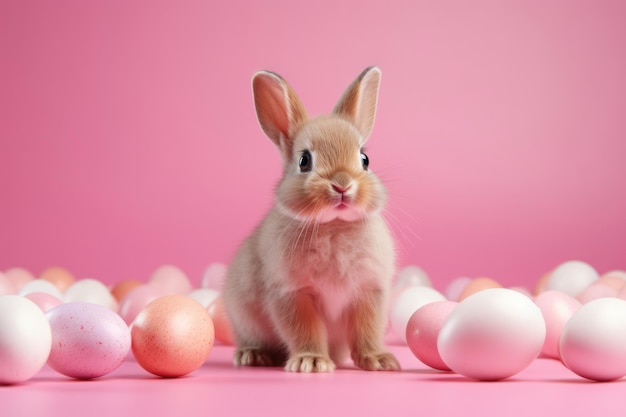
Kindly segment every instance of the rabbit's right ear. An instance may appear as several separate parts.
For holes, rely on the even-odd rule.
[[[255,107],[258,120],[263,131],[285,155],[291,154],[292,140],[297,131],[307,119],[307,114],[300,100],[284,79],[277,74],[267,71],[260,71],[253,76],[252,83]]]

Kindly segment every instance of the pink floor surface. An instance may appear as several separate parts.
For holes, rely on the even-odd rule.
[[[390,346],[403,367],[402,372],[368,373],[347,366],[329,374],[292,374],[277,368],[234,368],[231,363],[232,347],[216,345],[205,365],[186,377],[174,379],[162,379],[147,373],[131,358],[108,376],[89,381],[79,381],[67,378],[46,367],[29,382],[12,386],[0,386],[0,417],[30,416],[89,416],[140,416],[149,417],[172,416],[350,416],[430,416],[434,415],[561,416],[626,416],[626,379],[608,383],[591,382],[576,376],[557,361],[539,358],[522,372],[508,380],[496,382],[477,382],[453,373],[435,371],[418,362],[407,347]]]

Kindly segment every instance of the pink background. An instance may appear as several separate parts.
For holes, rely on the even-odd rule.
[[[38,273],[47,266],[62,265],[78,275],[113,283],[125,278],[146,278],[158,265],[171,262],[183,268],[196,284],[211,261],[228,262],[237,246],[270,207],[273,188],[280,175],[280,156],[257,126],[251,99],[250,78],[257,69],[273,69],[288,79],[312,114],[328,112],[349,82],[366,66],[378,64],[383,73],[377,121],[369,148],[371,167],[386,181],[391,195],[387,215],[398,237],[399,265],[420,264],[440,287],[459,275],[489,276],[509,285],[532,285],[542,274],[564,260],[578,258],[589,262],[601,272],[626,267],[626,2],[616,1],[318,1],[305,3],[290,1],[1,1],[0,10],[0,271],[18,265]]]

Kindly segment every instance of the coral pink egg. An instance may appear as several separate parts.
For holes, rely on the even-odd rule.
[[[234,345],[234,337],[232,327],[224,305],[222,297],[218,297],[209,304],[207,310],[213,321],[216,339],[225,344]]]
[[[46,315],[50,323],[52,331],[52,347],[48,363],[53,369],[67,376],[80,379],[87,379],[96,378],[107,374],[118,368],[126,358],[130,349],[131,342],[129,329],[125,322],[114,312],[104,306],[86,302],[72,302],[62,304],[47,311]]]
[[[205,308],[196,301],[188,297],[179,295],[169,295],[157,299],[149,303],[136,318],[131,327],[132,351],[136,360],[146,371],[162,377],[176,377],[185,375],[190,373],[202,365],[208,357],[214,344],[214,329],[212,320]]]
[[[440,330],[437,344],[437,348],[445,364],[454,371],[467,377],[480,380],[498,380],[510,377],[527,367],[540,353],[544,341],[546,330],[541,310],[526,296],[510,289],[498,288],[490,288],[474,293],[459,303],[449,315]]]
[[[503,287],[496,281],[492,279],[484,277],[473,279],[467,286],[466,286],[459,296],[458,301],[462,301],[469,296],[477,292],[493,288],[499,288]]]
[[[553,290],[549,290],[543,292],[536,297],[535,302],[542,312],[546,326],[546,335],[543,347],[541,353],[548,358],[560,359],[559,348],[559,342],[562,331],[568,321],[575,312],[582,305],[579,301],[569,295]]]
[[[161,287],[147,284],[149,285],[141,285],[136,287],[129,291],[119,303],[118,313],[129,326],[132,323],[136,317],[144,308],[147,304],[156,299],[167,294],[165,292]]]
[[[440,301],[427,304],[418,309],[410,318],[407,327],[407,342],[412,353],[422,362],[426,365],[439,370],[451,370],[441,358],[437,348],[437,341],[440,329],[449,315],[457,305],[459,303],[452,301]]]
[[[165,294],[175,294],[184,295],[188,293],[192,290],[192,286],[186,274],[178,267],[171,265],[164,265],[155,270],[149,280],[150,284],[161,287]]]
[[[53,283],[62,293],[71,285],[75,282],[75,276],[66,269],[59,267],[50,267],[42,272],[39,278]]]
[[[562,361],[570,370],[584,378],[601,381],[616,380],[626,375],[626,301],[616,298],[601,298],[589,302],[578,309],[572,316],[563,330],[560,342],[560,351]]]
[[[12,295],[17,293],[17,290],[13,282],[11,281],[0,271],[0,295]]]
[[[42,311],[45,312],[52,308],[64,303],[62,300],[50,294],[41,292],[34,292],[26,295],[24,297],[32,301],[41,308]]]

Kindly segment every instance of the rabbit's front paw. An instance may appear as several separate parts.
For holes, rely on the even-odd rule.
[[[354,358],[355,365],[361,369],[373,371],[396,371],[400,370],[400,366],[395,356],[387,352],[382,352],[382,353],[362,355]]]
[[[237,366],[273,366],[274,362],[270,354],[264,350],[252,348],[241,348],[237,349],[234,355],[234,364]]]
[[[305,353],[291,356],[286,363],[285,370],[291,372],[302,372],[306,373],[317,372],[332,372],[335,368],[335,364],[329,357],[317,354]]]

